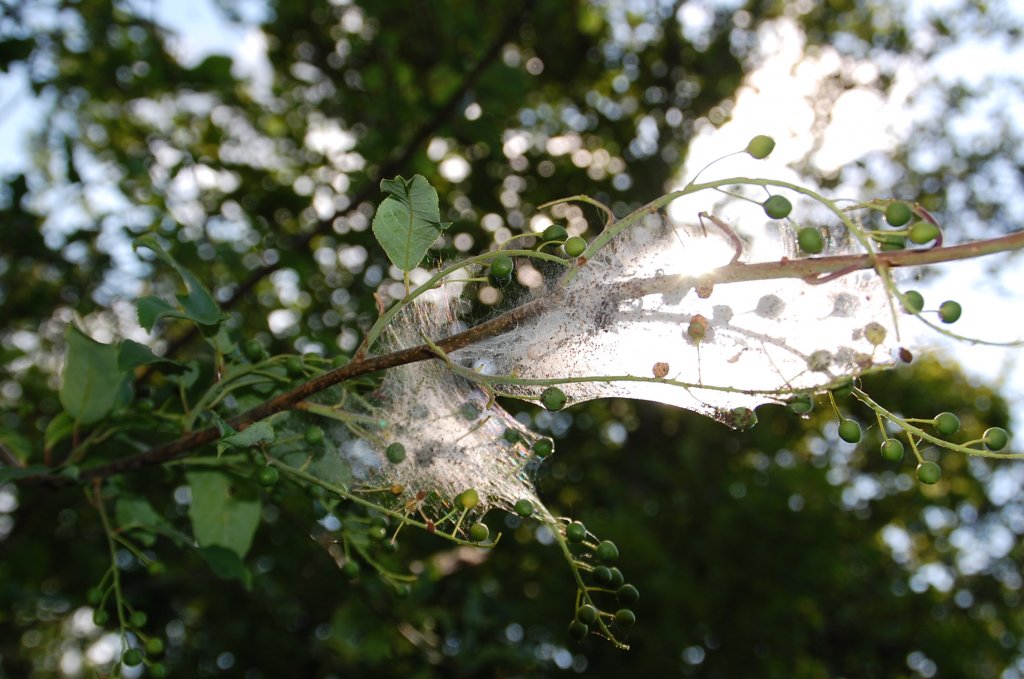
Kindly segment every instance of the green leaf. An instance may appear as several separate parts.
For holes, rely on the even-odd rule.
[[[127,339],[120,342],[117,346],[118,350],[117,359],[119,371],[128,372],[139,366],[157,363],[164,363],[184,370],[184,365],[176,361],[158,356],[148,347],[132,340]]]
[[[422,175],[415,175],[410,181],[400,177],[381,181],[381,189],[390,195],[379,206],[372,223],[373,233],[391,261],[402,270],[407,272],[419,265],[431,245],[450,224],[440,222],[437,192]]]
[[[200,547],[199,553],[217,576],[225,580],[238,579],[248,591],[252,585],[252,575],[240,557],[234,552],[229,549],[219,546]]]
[[[24,468],[16,467],[6,467],[0,468],[0,484],[13,480],[48,473],[50,470],[43,465],[32,465]]]
[[[27,461],[32,455],[32,445],[28,438],[23,435],[19,432],[9,429],[0,428],[0,442],[23,463]]]
[[[149,331],[153,323],[161,318],[171,316],[191,320],[201,325],[216,326],[223,317],[219,307],[213,297],[193,274],[177,262],[158,242],[154,236],[146,235],[135,240],[134,248],[144,247],[153,251],[160,260],[175,270],[184,282],[187,292],[176,296],[184,311],[175,310],[166,302],[156,297],[145,297],[139,300],[138,311],[140,324]],[[163,308],[158,302],[163,302]]]
[[[260,518],[261,509],[258,489],[255,483],[247,479],[218,471],[199,471],[186,474],[192,496],[189,514],[197,543],[200,547],[221,546],[235,553],[239,558],[243,558],[249,549]]]
[[[88,337],[74,326],[69,324],[66,336],[68,350],[62,375],[59,397],[64,408],[74,419],[83,424],[91,424],[104,417],[113,409],[122,377],[117,365],[117,350],[115,346],[102,344]]]
[[[231,447],[246,448],[254,446],[260,443],[269,443],[273,441],[275,437],[275,433],[272,425],[268,422],[264,421],[260,421],[255,423],[242,431],[225,436],[218,442],[218,455],[222,454],[225,450]]]
[[[65,410],[59,413],[48,423],[44,433],[44,448],[51,451],[58,443],[71,436],[74,428],[74,420]]]
[[[121,496],[117,501],[115,509],[115,517],[118,525],[123,529],[142,529],[133,533],[133,537],[146,546],[150,546],[155,543],[155,533],[173,530],[168,521],[157,513],[145,498]]]

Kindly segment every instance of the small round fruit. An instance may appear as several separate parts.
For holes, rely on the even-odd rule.
[[[564,408],[567,403],[567,398],[564,392],[557,387],[548,387],[541,393],[541,403],[548,411],[558,411]]]
[[[756,159],[763,159],[770,155],[776,144],[775,140],[771,137],[766,135],[757,135],[750,140],[745,150],[751,156]]]
[[[888,224],[894,227],[902,226],[906,224],[911,220],[913,213],[911,209],[906,203],[900,202],[889,203],[885,211],[885,217]]]
[[[480,500],[478,492],[474,489],[468,489],[457,495],[455,499],[457,504],[467,510],[471,510],[479,504]]]
[[[576,615],[576,619],[581,622],[587,625],[595,623],[598,617],[598,612],[596,608],[588,603],[577,609]]]
[[[576,641],[583,641],[589,633],[589,627],[585,624],[575,619],[569,626],[569,633],[571,638]]]
[[[332,368],[339,368],[347,365],[349,361],[349,357],[343,354],[335,356],[331,361]]]
[[[636,620],[635,614],[632,610],[623,608],[617,611],[614,616],[615,624],[621,627],[630,627],[635,624]]]
[[[572,257],[577,257],[583,253],[587,246],[586,240],[578,236],[572,236],[563,243],[563,248],[568,256]]]
[[[505,278],[511,275],[514,268],[513,260],[509,256],[502,255],[491,261],[490,270],[493,275],[498,278]]]
[[[153,663],[149,665],[148,670],[149,676],[153,679],[164,679],[167,675],[167,671],[166,666],[161,663]]]
[[[131,666],[137,666],[143,662],[143,655],[141,650],[137,648],[129,648],[124,651],[121,657],[121,660],[124,665]]]
[[[893,251],[905,249],[906,245],[904,236],[897,234],[884,234],[876,237],[876,241],[879,243],[881,251]]]
[[[568,238],[568,234],[566,230],[563,226],[556,224],[552,224],[544,229],[542,236],[543,241],[564,241]]]
[[[917,476],[920,482],[931,485],[937,483],[941,476],[941,469],[937,463],[930,461],[926,461],[919,464],[917,468]]]
[[[142,611],[133,611],[129,617],[129,625],[136,629],[144,627],[148,619],[146,613]]]
[[[519,441],[521,437],[518,431],[510,427],[505,429],[503,433],[502,438],[506,441],[511,444],[515,444]]]
[[[534,507],[532,502],[527,499],[520,499],[515,503],[513,508],[515,513],[520,516],[526,518],[532,516],[534,512]]]
[[[312,445],[318,445],[323,443],[324,437],[323,430],[319,427],[314,425],[307,428],[304,434],[304,439],[307,444]]]
[[[984,446],[990,450],[996,451],[1004,449],[1007,445],[1009,441],[1009,434],[1004,428],[994,427],[986,430],[983,435]]]
[[[911,227],[909,231],[909,238],[913,243],[921,245],[928,243],[937,239],[940,234],[940,229],[935,225],[929,222],[921,222]]]
[[[937,433],[944,436],[949,436],[956,433],[960,428],[960,422],[958,417],[954,414],[950,412],[940,412],[933,420],[933,425]]]
[[[615,567],[611,567],[610,570],[612,576],[608,586],[613,589],[616,589],[620,587],[624,584],[624,576],[619,568]]]
[[[147,655],[154,656],[160,655],[164,649],[164,643],[162,639],[158,637],[151,637],[146,641],[144,646]]]
[[[93,621],[96,626],[103,627],[109,620],[109,613],[103,609],[99,609],[94,612],[93,617]]]
[[[88,590],[86,596],[86,602],[92,606],[96,606],[100,604],[104,595],[104,590],[98,587],[93,587]]]
[[[824,248],[824,242],[819,229],[812,227],[804,227],[799,230],[797,234],[798,245],[801,251],[810,254],[818,254],[822,252]]]
[[[882,457],[891,462],[899,462],[902,460],[904,453],[904,446],[898,439],[885,439],[881,445],[880,449]]]
[[[535,442],[532,449],[537,456],[543,459],[551,455],[554,448],[552,440],[547,438],[541,438]]]
[[[903,307],[910,313],[917,314],[924,308],[924,300],[921,294],[915,290],[910,290],[904,293],[903,292],[902,301]]]
[[[606,540],[599,543],[595,552],[595,555],[599,560],[607,562],[616,560],[619,556],[619,550],[613,541]]]
[[[620,603],[628,605],[635,603],[639,598],[639,592],[637,588],[631,584],[624,584],[617,590],[616,597]]]
[[[478,542],[482,542],[488,539],[489,535],[489,528],[486,524],[478,522],[469,527],[469,536],[472,541]]]
[[[279,481],[279,471],[274,467],[266,466],[257,471],[257,480],[260,485],[268,488],[273,486]]]
[[[839,424],[838,431],[839,437],[843,440],[849,443],[856,443],[860,441],[862,434],[860,425],[856,420],[850,419],[845,419]]]
[[[304,371],[304,367],[302,359],[297,356],[288,356],[285,361],[285,366],[286,370],[290,376],[295,377],[303,375]]]
[[[405,460],[406,456],[406,450],[403,444],[395,442],[388,445],[385,451],[385,454],[388,460],[393,464],[398,464]]]
[[[367,533],[370,538],[377,541],[384,540],[387,536],[387,527],[376,525],[378,526],[369,526]]]
[[[592,574],[594,581],[600,585],[608,585],[612,580],[613,576],[610,568],[603,566],[598,566],[593,569]]]
[[[773,219],[781,219],[786,217],[792,212],[792,205],[788,199],[780,195],[773,195],[766,200],[762,205],[766,215]]]
[[[263,346],[257,339],[250,339],[243,344],[243,351],[245,355],[250,361],[255,362],[262,360],[265,356],[265,351]]]
[[[154,576],[158,576],[163,575],[166,571],[166,565],[158,561],[154,561],[149,563],[147,567],[147,571],[150,575]]]
[[[360,567],[358,562],[350,560],[343,565],[341,569],[344,576],[349,579],[354,579],[360,574]]]
[[[569,542],[581,542],[586,539],[587,531],[583,523],[577,521],[570,524],[566,527],[566,536]]]
[[[961,305],[955,301],[950,300],[942,303],[939,308],[939,315],[942,322],[948,324],[954,323],[960,318],[962,311]]]
[[[807,394],[800,394],[793,398],[788,405],[791,411],[798,414],[805,414],[810,412],[813,408],[813,399],[811,395]]]
[[[745,430],[754,427],[758,422],[757,414],[751,409],[746,407],[737,407],[728,412],[731,419],[731,425],[738,430]]]

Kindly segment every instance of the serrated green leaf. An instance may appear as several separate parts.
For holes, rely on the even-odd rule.
[[[68,350],[62,375],[59,396],[62,405],[73,418],[83,424],[91,424],[105,417],[112,409],[116,400],[122,377],[117,365],[117,350],[115,346],[98,343],[73,326],[69,324],[66,336]]]
[[[260,443],[269,443],[273,441],[275,437],[275,433],[273,427],[269,422],[264,421],[260,421],[239,432],[224,436],[218,443],[218,455],[222,454],[226,449],[231,447],[246,448],[254,446]]]
[[[151,295],[143,297],[136,301],[137,316],[140,326],[144,328],[147,332],[151,332],[155,324],[163,318],[178,316],[179,312],[167,302],[161,298]]]
[[[184,311],[175,310],[165,302],[165,307],[174,312],[160,311],[152,322],[162,317],[173,316],[191,320],[201,325],[216,326],[223,317],[219,307],[212,296],[195,276],[187,269],[179,264],[158,242],[154,236],[146,235],[135,240],[134,248],[144,247],[154,252],[159,259],[178,273],[185,285],[187,292],[176,296]],[[143,310],[140,299],[139,312],[140,324],[148,330],[152,329],[152,323],[147,327],[143,320]],[[147,309],[146,319],[150,320],[151,309]],[[158,298],[142,298],[146,299],[160,299]]]
[[[399,176],[394,179],[381,181],[381,189],[390,195],[379,206],[372,223],[373,233],[391,261],[403,271],[409,271],[419,265],[431,245],[451,223],[440,223],[440,217],[437,192],[422,175],[416,175],[409,181]]]
[[[233,552],[240,558],[244,558],[251,545],[254,534],[259,522],[261,508],[258,488],[253,481],[219,471],[198,471],[186,474],[192,497],[189,513],[195,538],[200,547],[220,546]]]
[[[135,341],[126,339],[120,342],[117,346],[118,352],[117,357],[118,367],[120,371],[128,372],[139,366],[157,363],[167,364],[181,370],[185,367],[179,362],[158,356],[148,347]]]
[[[223,579],[238,579],[248,591],[252,585],[252,577],[251,573],[242,560],[237,554],[229,549],[219,546],[200,547],[199,553],[217,576]]]

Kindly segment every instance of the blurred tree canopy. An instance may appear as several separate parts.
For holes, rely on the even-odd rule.
[[[966,1],[909,27],[900,4],[846,0],[811,2],[402,2],[397,0],[219,3],[223,21],[245,27],[254,57],[247,66],[224,52],[194,57],[144,3],[99,0],[0,3],[0,68],[26,77],[46,120],[33,140],[31,165],[0,190],[0,436],[5,468],[62,462],[68,444],[48,445],[61,406],[56,393],[66,325],[75,318],[96,339],[133,338],[180,362],[209,351],[188,324],[165,320],[152,336],[139,327],[133,300],[144,294],[173,295],[179,279],[131,250],[132,238],[154,233],[184,267],[196,273],[229,314],[228,327],[235,341],[254,340],[272,354],[350,355],[377,314],[377,294],[401,279],[369,232],[382,177],[425,175],[440,192],[443,219],[454,223],[427,259],[434,266],[537,227],[537,204],[585,192],[623,213],[661,194],[675,181],[696,133],[727,120],[744,77],[764,58],[759,39],[782,21],[799,27],[808,53],[828,49],[879,68],[870,86],[885,94],[902,59],[926,60],[964,32],[1019,39],[1019,28],[1000,7]],[[612,676],[627,671],[709,677],[1015,677],[1021,673],[1021,475],[975,459],[947,461],[944,481],[926,489],[877,457],[877,436],[856,447],[839,442],[827,412],[804,419],[769,406],[754,430],[738,434],[693,414],[621,400],[587,404],[532,423],[558,439],[558,455],[539,469],[538,485],[548,506],[618,541],[627,578],[642,592],[627,653],[592,638],[574,645],[564,631],[572,615],[570,574],[535,523],[492,512],[487,521],[508,536],[492,551],[456,546],[410,529],[382,560],[417,575],[408,587],[395,587],[368,569],[351,579],[338,568],[335,506],[286,483],[262,493],[262,516],[246,562],[252,581],[222,580],[178,532],[189,512],[183,467],[169,464],[105,480],[106,497],[146,498],[166,531],[143,539],[145,559],[124,548],[113,553],[127,601],[148,619],[141,627],[165,642],[162,664],[173,676],[548,676],[570,671]],[[91,676],[114,666],[102,642],[117,623],[95,626],[90,594],[110,567],[102,518],[81,486],[0,485],[0,677]],[[1007,119],[999,137],[961,150],[937,114],[916,139],[885,160],[900,167],[875,176],[872,158],[859,163],[867,190],[895,186],[934,209],[1008,231],[1016,210],[979,178],[994,172],[1019,187],[1017,131]],[[968,434],[1008,423],[1007,404],[951,366],[925,360],[870,380],[868,389],[922,418],[944,409],[960,413]],[[133,393],[158,405],[175,384],[156,381],[141,367]],[[138,417],[136,439],[160,444],[170,431],[157,418]],[[963,86],[935,84],[942,105],[955,108],[973,96]],[[598,226],[597,216],[573,207],[563,214],[574,233]],[[920,164],[920,145],[941,143],[957,152]],[[96,462],[134,453],[115,436]],[[822,101],[856,85],[839,71]]]

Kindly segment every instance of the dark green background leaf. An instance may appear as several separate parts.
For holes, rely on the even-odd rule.
[[[186,474],[192,497],[189,512],[195,537],[200,547],[219,546],[229,549],[243,559],[249,549],[259,521],[261,504],[257,487],[253,482],[235,475],[218,471],[194,471]]]

